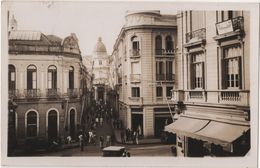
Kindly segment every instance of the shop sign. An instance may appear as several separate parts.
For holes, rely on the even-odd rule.
[[[221,34],[229,33],[227,32],[233,32],[232,20],[229,20],[219,23],[216,25],[219,36]]]

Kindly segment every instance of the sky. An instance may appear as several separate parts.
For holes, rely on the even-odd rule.
[[[64,38],[72,33],[75,33],[78,39],[81,52],[83,56],[87,55],[91,55],[99,37],[102,37],[102,40],[106,47],[109,54],[112,54],[113,46],[125,21],[125,15],[127,10],[160,10],[162,14],[176,14],[173,3],[145,2],[81,2],[15,2],[11,4],[10,10],[10,14],[13,14],[18,23],[18,30],[37,30],[47,35],[52,34]]]

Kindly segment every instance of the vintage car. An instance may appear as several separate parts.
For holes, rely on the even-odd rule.
[[[124,152],[125,152],[125,147],[121,146],[110,146],[103,149],[103,156],[106,157],[122,157]]]

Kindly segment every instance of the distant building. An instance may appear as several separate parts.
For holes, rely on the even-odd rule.
[[[86,86],[85,83],[88,78],[83,76],[86,70],[82,63],[81,53],[78,44],[78,39],[74,33],[63,39],[53,35],[46,35],[37,31],[18,30],[16,21],[13,17],[10,21],[11,28],[9,34],[9,60],[8,79],[9,99],[12,103],[17,105],[15,116],[15,125],[17,142],[20,143],[29,138],[43,137],[50,141],[62,139],[69,135],[76,140],[78,131],[80,129],[83,105],[81,95]]]
[[[101,100],[105,102],[107,101],[107,94],[109,86],[109,56],[108,56],[106,48],[102,41],[101,37],[99,37],[98,41],[94,49],[93,56],[92,54],[93,64],[93,71],[94,79],[93,83],[94,91],[94,98],[96,101],[100,101]]]
[[[141,127],[141,133],[144,137],[155,136],[159,137],[164,128],[165,124],[170,123],[171,117],[168,104],[171,96],[171,90],[173,89],[175,81],[175,61],[177,42],[177,21],[175,15],[161,15],[159,11],[139,11],[135,12],[127,12],[125,24],[120,33],[116,41],[112,55],[114,61],[116,73],[117,83],[116,87],[119,97],[119,117],[123,122],[125,128],[130,128],[134,130]],[[172,112],[174,111],[173,106],[171,104]]]
[[[180,11],[177,16],[178,28],[178,53],[176,56],[176,66],[177,82],[173,97],[175,101],[184,104],[178,109],[182,113],[178,120],[171,125],[167,127],[167,131],[177,133],[177,154],[180,156],[203,156],[207,155],[222,156],[234,156],[245,155],[250,148],[250,79],[249,75],[250,45],[250,17],[249,12],[243,11]]]

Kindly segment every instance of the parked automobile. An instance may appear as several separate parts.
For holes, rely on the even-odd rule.
[[[106,157],[122,157],[124,152],[126,151],[125,147],[121,146],[110,146],[103,149],[103,156]]]

